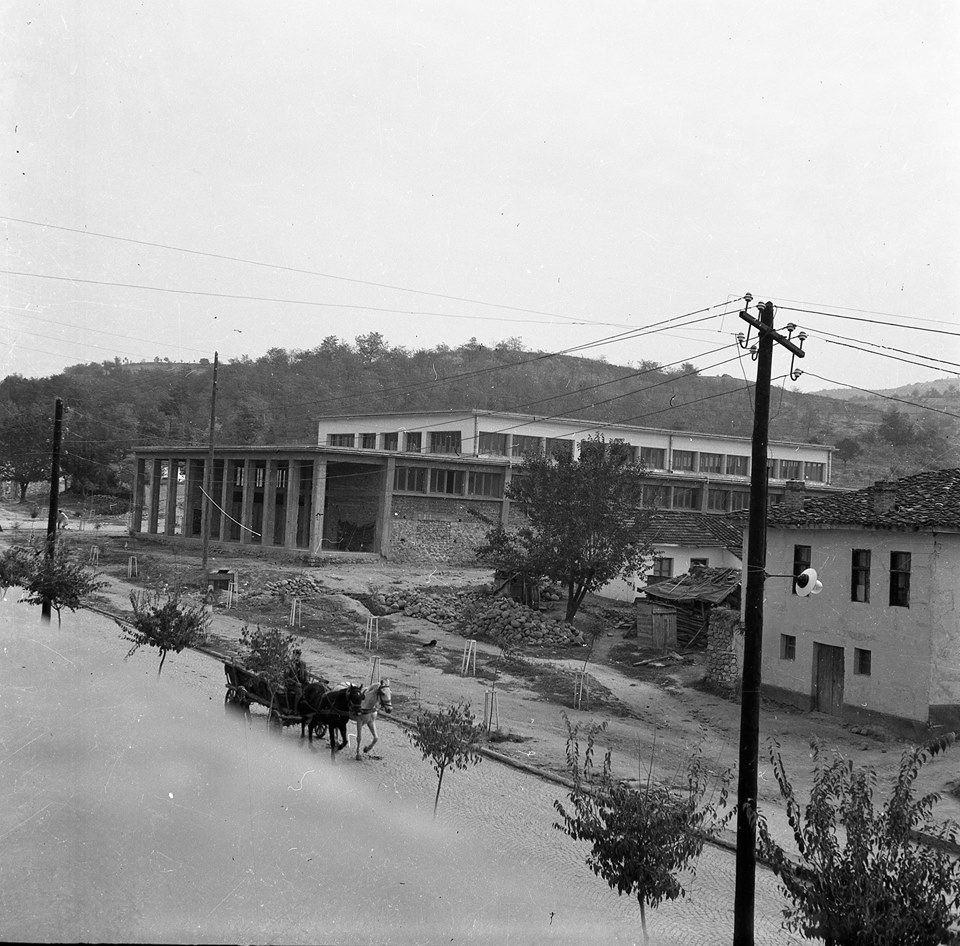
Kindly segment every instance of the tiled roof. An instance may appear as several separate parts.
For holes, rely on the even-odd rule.
[[[654,510],[650,515],[648,525],[641,527],[642,538],[651,545],[664,544],[698,548],[721,547],[738,554],[742,549],[742,530],[740,526],[729,521],[722,515],[676,510]]]
[[[960,528],[960,468],[920,473],[887,483],[879,483],[867,488],[826,496],[808,497],[801,508],[792,509],[782,504],[769,509],[767,525],[857,525],[875,527],[916,528],[929,527]]]
[[[737,568],[713,568],[705,567],[696,569],[673,579],[666,579],[653,584],[648,584],[645,590],[646,596],[669,601],[700,601],[718,604],[737,591],[741,581],[741,570]]]

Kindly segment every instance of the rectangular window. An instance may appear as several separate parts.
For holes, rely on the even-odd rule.
[[[394,488],[397,491],[408,492],[425,492],[426,480],[426,469],[422,467],[417,467],[397,466],[395,470],[395,475]]]
[[[679,509],[690,509],[695,510],[700,509],[701,503],[701,489],[693,487],[674,487],[672,508]]]
[[[255,471],[254,484],[255,488],[262,488],[264,487],[266,471],[264,465],[259,464],[255,466],[254,473]]]
[[[360,433],[361,447],[363,449],[376,449],[377,436],[376,433]]]
[[[468,478],[468,494],[478,496],[501,498],[503,490],[503,479],[502,474],[494,472],[470,472]]]
[[[480,432],[479,437],[478,451],[480,455],[485,455],[506,456],[507,452],[507,434]]]
[[[239,487],[243,487],[245,478],[245,465],[242,463],[238,463],[234,468],[234,486]]]
[[[854,648],[853,674],[858,675],[863,675],[867,676],[871,675],[872,652],[866,649]]]
[[[805,545],[794,545],[793,573],[794,579],[792,583],[792,593],[796,595],[796,583],[795,579],[805,570],[810,567],[812,559],[812,547]]]
[[[674,450],[672,456],[672,469],[675,471],[694,471],[695,467],[695,454],[693,451],[679,450]]]
[[[404,452],[411,452],[420,453],[422,449],[422,432],[407,432],[404,436]]]
[[[706,453],[702,452],[700,456],[699,472],[704,473],[722,474],[723,470],[723,455],[714,453]]]
[[[430,481],[429,492],[451,495],[459,495],[463,493],[464,475],[462,470],[432,469],[430,473]]]
[[[737,455],[726,455],[726,475],[748,476],[748,457]]]
[[[750,501],[750,493],[743,491],[731,491],[730,498],[730,511],[736,511],[749,509]]]
[[[708,489],[708,509],[713,511],[726,512],[729,506],[731,494],[729,490]]]
[[[646,485],[642,487],[641,502],[644,508],[661,508],[664,504],[664,490],[662,486],[648,486]]]
[[[550,457],[557,458],[564,457],[572,459],[574,450],[574,442],[571,440],[556,438],[547,438],[546,442],[547,454]]]
[[[659,581],[673,577],[673,558],[667,557],[659,556],[654,559],[649,581]]]
[[[388,432],[383,434],[383,449],[386,451],[398,451],[399,437],[398,432]]]
[[[333,433],[328,436],[328,444],[332,447],[354,447],[355,441],[355,434],[351,433]]]
[[[664,448],[640,447],[640,462],[647,468],[661,470],[666,468],[665,461],[665,454],[666,452]]]
[[[541,451],[541,438],[524,435],[514,435],[513,440],[512,455],[515,457],[522,457],[528,455],[538,455]]]
[[[780,660],[794,661],[796,658],[796,636],[792,635],[780,634]]]
[[[910,607],[910,588],[911,552],[893,551],[890,556],[890,582],[889,605],[897,607]]]
[[[851,601],[858,602],[869,602],[870,583],[871,549],[852,549],[851,579]]]
[[[276,486],[278,490],[286,489],[288,482],[288,467],[278,467],[276,473]]]
[[[697,557],[699,558],[690,558],[690,568],[705,568],[709,567],[709,558]]]
[[[460,455],[461,451],[461,434],[459,430],[451,430],[447,431],[434,431],[430,432],[430,452],[436,454],[453,454]]]
[[[815,482],[825,482],[825,464],[818,462],[806,462],[804,465],[804,475],[807,480]]]
[[[803,462],[799,460],[781,460],[780,465],[779,478],[786,480],[799,480],[802,478]]]

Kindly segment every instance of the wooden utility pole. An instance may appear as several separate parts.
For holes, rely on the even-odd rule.
[[[759,305],[759,320],[747,313],[753,296],[745,294],[745,306],[739,317],[758,331],[756,352],[757,374],[755,389],[751,468],[751,486],[748,533],[747,578],[744,602],[744,655],[743,659],[737,808],[736,855],[736,878],[734,912],[734,946],[754,946],[756,852],[756,825],[758,782],[759,729],[764,588],[765,584],[767,503],[768,499],[768,440],[772,355],[775,342],[790,350],[797,357],[803,357],[802,343],[805,337],[801,332],[799,346],[773,330],[774,307],[771,302]],[[795,380],[800,376],[791,365],[791,377]],[[748,348],[749,334],[746,342],[741,339],[741,347]]]
[[[216,413],[217,378],[218,370],[218,353],[214,352],[213,373],[208,452],[204,470],[201,531],[202,535],[202,566],[206,571],[208,560],[209,540],[211,513],[211,498],[213,478],[214,454],[214,444]]]
[[[50,490],[48,521],[45,554],[48,562],[52,562],[55,556],[59,513],[60,455],[61,450],[63,406],[61,399],[57,398],[55,404],[55,410]],[[49,624],[51,618],[51,601],[49,597],[44,597],[41,606],[41,620]]]

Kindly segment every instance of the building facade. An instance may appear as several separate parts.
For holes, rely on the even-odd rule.
[[[692,510],[717,514],[745,507],[749,500],[750,444],[746,439],[482,411],[455,411],[352,415],[320,418],[316,445],[218,446],[214,452],[209,492],[211,503],[209,534],[214,541],[269,546],[312,553],[331,550],[375,553],[396,561],[472,563],[474,550],[491,526],[509,524],[509,502],[503,494],[512,472],[528,452],[579,454],[579,442],[596,434],[625,441],[649,470],[644,505],[653,508]],[[209,448],[151,447],[136,450],[131,530],[197,541],[204,535],[204,495]],[[771,443],[770,496],[783,495],[786,480],[806,476],[809,489],[829,491],[832,448],[822,445]]]

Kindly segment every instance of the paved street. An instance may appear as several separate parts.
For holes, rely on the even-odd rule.
[[[552,827],[557,786],[488,760],[472,770],[446,774],[437,822],[431,818],[436,776],[395,725],[381,725],[380,758],[358,763],[345,753],[333,764],[326,749],[307,747],[292,728],[271,739],[260,722],[250,726],[224,717],[222,667],[196,652],[169,656],[158,681],[156,652],[140,650],[131,658],[115,624],[93,613],[65,614],[63,627],[41,625],[38,609],[21,605],[12,589],[0,605],[0,710],[4,723],[0,747],[0,937],[7,940],[84,941],[393,943],[631,943],[641,941],[637,904],[612,892],[586,868],[576,845]],[[730,943],[732,930],[733,856],[708,847],[686,901],[665,905],[648,919],[654,944]],[[780,900],[771,874],[759,871],[758,943],[796,943],[779,928]]]

